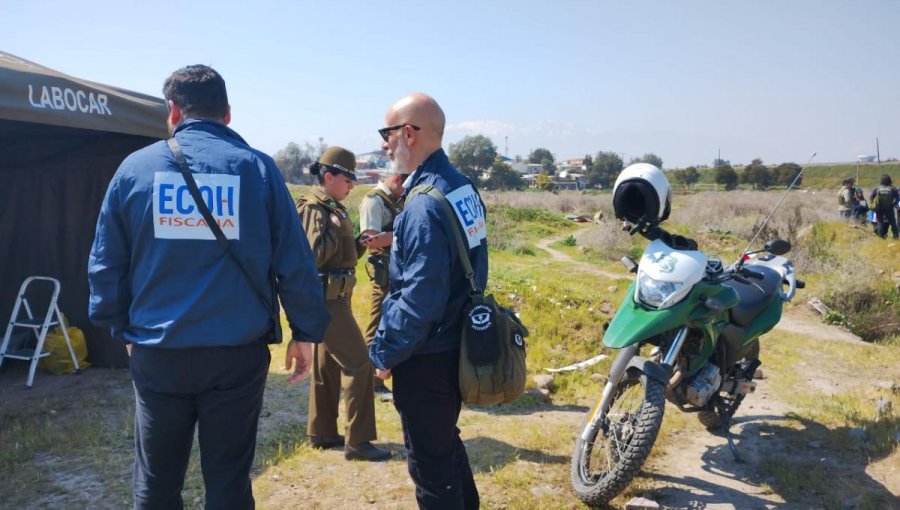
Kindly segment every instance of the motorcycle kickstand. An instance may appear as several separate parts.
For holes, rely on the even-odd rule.
[[[739,454],[735,445],[732,434],[730,430],[731,422],[729,417],[724,407],[724,403],[722,399],[718,399],[715,404],[716,411],[720,418],[726,439],[730,449],[735,459],[735,462],[740,464],[745,462]]]

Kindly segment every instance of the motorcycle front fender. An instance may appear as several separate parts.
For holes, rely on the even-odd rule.
[[[662,364],[639,356],[632,357],[626,368],[626,371],[631,368],[635,368],[646,374],[649,377],[667,386],[671,377],[671,367]]]
[[[615,389],[621,381],[627,370],[634,368],[640,370],[651,378],[667,385],[670,378],[669,368],[659,363],[638,356],[638,345],[632,345],[621,350],[611,365],[609,378],[604,388],[603,394],[590,411],[588,421],[590,425],[586,426],[582,433],[582,440],[589,441],[589,434],[598,419],[608,411]]]

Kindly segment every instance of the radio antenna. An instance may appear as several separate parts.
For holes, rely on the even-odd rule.
[[[799,180],[802,174],[816,155],[815,151],[810,157],[806,164],[802,167],[784,193],[779,201],[766,218],[763,223],[757,230],[745,249],[740,253],[742,253],[741,257],[748,252],[757,238],[764,229],[764,228],[784,201],[791,190]]]

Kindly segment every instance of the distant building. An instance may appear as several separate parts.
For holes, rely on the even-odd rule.
[[[390,161],[385,150],[378,150],[365,153],[357,154],[356,155],[357,164],[358,168],[385,168],[390,166]]]
[[[526,174],[530,173],[528,167],[528,163],[521,161],[509,163],[511,168],[515,171],[521,174]]]
[[[558,163],[557,168],[559,173],[566,172],[584,172],[586,169],[583,159],[570,159]]]

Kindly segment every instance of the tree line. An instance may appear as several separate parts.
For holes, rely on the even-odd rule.
[[[729,161],[718,159],[713,161],[714,182],[728,191],[736,189],[739,184],[751,185],[754,190],[764,190],[773,186],[789,186],[796,180],[795,185],[800,186],[803,177],[798,177],[802,169],[798,164],[790,162],[771,167],[766,166],[761,159],[757,158],[739,172],[733,168]],[[689,189],[700,180],[700,173],[696,167],[691,166],[684,169],[672,171],[669,176]]]
[[[524,189],[528,184],[512,166],[501,158],[496,146],[490,138],[480,134],[465,137],[457,143],[450,144],[448,151],[449,159],[462,173],[485,189],[492,190]],[[772,186],[789,186],[801,171],[801,167],[795,163],[785,163],[769,168],[758,157],[738,173],[727,160],[717,159],[713,161],[714,182],[727,190],[736,189],[739,184],[749,185],[758,190],[764,190]],[[291,142],[274,154],[273,158],[284,176],[286,182],[298,184],[311,184],[310,175],[303,170],[315,161],[328,146],[320,137],[317,144]],[[584,175],[584,186],[589,189],[610,189],[620,172],[627,166],[618,153],[611,151],[599,151],[584,156],[581,171]],[[552,189],[552,178],[556,173],[556,162],[553,154],[548,149],[542,147],[531,150],[526,159],[528,163],[540,165],[537,187]],[[701,173],[694,165],[686,168],[668,172],[670,180],[681,183],[685,188],[691,188],[701,179]],[[663,169],[663,160],[654,153],[646,153],[642,156],[633,158],[628,163],[646,162]],[[523,161],[518,155],[516,161]]]
[[[463,174],[476,182],[480,182],[482,187],[489,190],[512,189],[523,189],[527,184],[519,173],[512,169],[512,166],[501,159],[493,142],[484,135],[465,136],[459,143],[450,144],[448,154],[451,161]],[[610,188],[618,175],[626,165],[617,152],[600,151],[595,154],[588,154],[583,158],[582,169],[586,188]],[[540,165],[541,169],[538,178],[538,187],[548,186],[551,182],[550,176],[556,175],[555,158],[549,150],[541,147],[531,151],[526,159],[528,163]],[[628,164],[639,162],[647,162],[662,168],[663,162],[660,157],[652,153],[647,153],[642,156],[631,159]],[[481,179],[487,173],[487,179]]]

